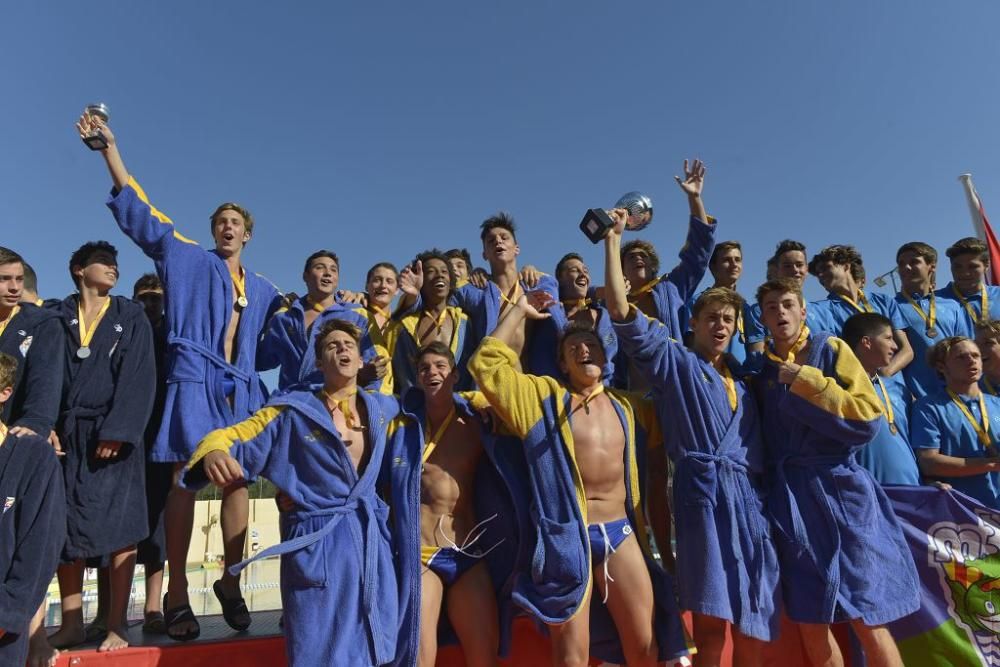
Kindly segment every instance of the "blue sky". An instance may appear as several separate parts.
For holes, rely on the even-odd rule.
[[[811,253],[830,243],[855,243],[863,253],[870,276],[891,268],[896,246],[919,238],[942,249],[972,230],[957,175],[971,171],[989,213],[1000,221],[1000,165],[996,159],[1000,6],[985,2],[943,3],[896,0],[874,3],[793,1],[705,3],[405,2],[327,3],[179,2],[25,3],[7,7],[0,29],[0,79],[8,119],[0,162],[0,244],[16,248],[39,270],[42,295],[63,296],[72,289],[65,266],[71,251],[85,240],[107,238],[121,249],[122,292],[151,265],[118,230],[104,203],[110,182],[100,159],[81,144],[71,124],[87,102],[105,101],[129,169],[185,234],[210,245],[207,216],[221,200],[244,202],[258,221],[245,263],[284,289],[299,289],[303,257],[321,247],[335,249],[342,257],[342,286],[360,289],[366,267],[381,259],[402,263],[424,248],[465,246],[479,254],[478,223],[497,210],[509,210],[520,224],[521,260],[550,271],[563,252],[579,250],[600,274],[600,247],[590,245],[575,227],[587,207],[611,204],[625,190],[640,189],[654,197],[657,219],[643,235],[656,243],[667,266],[683,241],[687,206],[672,180],[685,157],[701,157],[709,165],[705,202],[720,221],[718,237],[743,241],[747,266],[743,292],[750,295],[777,240],[791,236],[807,243]],[[822,293],[812,279],[807,295]]]

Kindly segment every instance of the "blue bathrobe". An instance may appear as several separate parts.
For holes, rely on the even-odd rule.
[[[532,374],[565,379],[558,363],[558,344],[562,333],[569,324],[566,314],[566,307],[561,303],[557,303],[548,309],[550,318],[535,323],[532,337],[528,344],[527,364],[526,371]],[[616,335],[606,308],[602,304],[591,302],[587,307],[597,312],[595,329],[606,352],[607,360],[604,370],[605,382],[610,382],[615,373],[614,359],[618,354],[618,344]]]
[[[356,470],[323,402],[315,394],[322,386],[316,385],[279,394],[247,421],[210,433],[194,453],[183,481],[190,489],[204,483],[203,456],[214,450],[227,450],[241,464],[247,477],[262,475],[286,493],[297,509],[282,516],[282,543],[260,553],[252,560],[282,554],[281,585],[287,651],[290,665],[307,667],[348,665],[365,666],[414,663],[408,658],[398,662],[397,653],[408,655],[420,614],[408,597],[419,583],[419,528],[418,501],[394,507],[395,526],[410,526],[409,530],[390,534],[388,505],[378,496],[377,483],[392,448],[386,442],[395,436],[406,440],[406,430],[395,429],[398,406],[396,399],[365,391],[358,393],[371,450],[366,467]],[[401,465],[420,465],[419,458]]]
[[[590,596],[591,655],[607,661],[624,663],[624,656],[618,635],[606,606],[590,595],[593,582],[585,491],[576,465],[571,424],[569,391],[554,378],[527,375],[516,371],[517,356],[506,344],[487,336],[469,362],[470,372],[500,419],[524,443],[531,492],[530,521],[535,532],[530,570],[519,573],[513,592],[513,601],[545,624],[560,624],[572,618]],[[626,514],[633,527],[648,567],[655,599],[654,627],[659,647],[659,660],[669,660],[690,653],[674,597],[673,577],[653,560],[640,489],[645,485],[639,461],[646,449],[662,446],[658,425],[650,403],[630,394],[607,390],[625,432]]]
[[[487,548],[495,547],[485,557],[497,598],[500,637],[499,655],[508,655],[511,639],[511,624],[516,611],[511,598],[516,574],[529,568],[531,556],[528,543],[532,540],[528,518],[526,478],[527,472],[519,440],[494,433],[493,425],[482,420],[477,410],[487,406],[484,396],[477,392],[463,392],[454,394],[454,401],[459,414],[481,425],[481,440],[485,455],[477,472],[474,492],[477,518],[483,519],[497,515],[486,526],[486,532],[480,543]],[[420,515],[422,458],[424,446],[423,426],[426,416],[423,392],[414,387],[403,396],[402,404],[410,425],[405,431],[395,430],[390,442],[392,450],[387,458],[393,462],[387,469],[388,475],[381,485],[391,488],[391,508],[414,505],[399,515],[418,518],[416,525],[404,527],[403,532],[415,531],[417,543],[421,542],[419,519]],[[447,621],[447,614],[440,616],[442,644],[455,643],[456,639]],[[418,578],[416,584],[416,597],[409,598],[419,619],[420,601],[420,582]],[[417,651],[418,637],[412,650]]]
[[[622,348],[652,386],[664,432],[671,435],[665,439],[667,452],[675,466],[673,482],[677,556],[677,581],[681,608],[727,620],[747,636],[770,642],[778,634],[779,567],[761,497],[764,468],[764,451],[756,405],[744,381],[735,381],[737,408],[733,412],[722,378],[714,366],[669,337],[665,326],[631,308],[631,321],[614,324]],[[738,378],[739,363],[727,358],[732,373]]]
[[[416,384],[416,361],[420,348],[416,339],[416,330],[422,316],[420,311],[403,316],[398,322],[398,328],[393,338],[394,346],[392,353],[392,372],[395,391],[401,395],[405,394],[408,389]],[[448,320],[452,325],[452,334],[448,345],[456,361],[456,367],[459,372],[457,390],[470,390],[473,384],[466,368],[469,357],[473,350],[470,334],[470,319],[462,309],[456,306],[446,306]]]
[[[944,381],[930,365],[927,359],[928,350],[937,342],[951,336],[965,335],[965,310],[954,300],[934,298],[936,315],[935,321],[936,337],[932,338],[927,335],[927,324],[918,312],[901,292],[895,297],[901,315],[906,325],[905,329],[915,358],[902,370],[906,383],[915,400],[944,387]],[[913,294],[912,298],[921,308],[925,316],[930,312],[930,297]]]
[[[469,346],[474,350],[487,333],[494,330],[506,303],[502,298],[500,288],[490,280],[485,287],[481,289],[472,284],[467,284],[452,291],[448,303],[459,306],[470,318]],[[549,274],[541,274],[538,284],[533,288],[527,286],[522,280],[519,284],[523,292],[543,291],[549,294],[553,300],[558,301],[559,290],[557,281]]]
[[[322,376],[316,365],[315,338],[325,323],[331,320],[341,320],[357,326],[362,331],[361,350],[362,358],[367,362],[375,358],[374,347],[368,332],[368,319],[362,307],[335,303],[321,313],[307,330],[304,323],[303,299],[299,298],[290,308],[280,308],[269,321],[258,348],[257,357],[257,370],[264,371],[279,367],[278,389],[285,389],[302,381],[322,382]]]
[[[156,372],[151,327],[142,306],[124,297],[112,295],[110,306],[97,326],[90,344],[91,356],[81,360],[76,354],[80,344],[78,321],[78,297],[72,294],[63,301],[60,311],[64,332],[63,400],[57,429],[65,455],[62,460],[67,504],[67,537],[63,555],[64,561],[105,556],[121,548],[138,543],[149,535],[146,504],[144,431],[152,410],[155,392]],[[116,458],[96,459],[99,441],[119,441],[123,443]]]
[[[0,627],[5,633],[0,639],[0,665],[24,666],[27,658],[29,622],[39,607],[58,564],[66,522],[66,507],[62,475],[56,455],[47,441],[37,436],[7,436],[0,446]]]
[[[911,554],[887,497],[872,476],[853,459],[857,450],[877,434],[882,410],[869,378],[846,343],[825,333],[814,333],[810,336],[804,364],[791,386],[778,383],[776,364],[766,363],[754,382],[772,474],[767,503],[780,562],[785,608],[790,618],[797,622],[822,624],[858,619],[871,626],[896,620],[920,608],[920,589]]]
[[[280,294],[269,281],[249,271],[244,272],[248,306],[242,310],[234,344],[234,363],[226,359],[224,349],[225,337],[233,311],[232,279],[224,260],[214,251],[208,251],[178,232],[170,219],[151,205],[146,195],[133,178],[129,184],[111,197],[107,203],[121,228],[154,262],[165,291],[165,313],[168,329],[168,384],[162,425],[151,454],[151,460],[165,462],[186,462],[200,440],[210,431],[247,418],[263,405],[267,391],[256,370],[257,345],[267,321],[280,305]],[[232,391],[232,406],[226,397]]]
[[[2,421],[10,427],[21,426],[30,429],[43,438],[47,438],[57,419],[62,385],[63,348],[62,331],[57,315],[52,310],[21,302],[20,310],[8,324],[0,339],[0,351],[14,357],[18,363],[13,395],[4,405],[2,411]]]

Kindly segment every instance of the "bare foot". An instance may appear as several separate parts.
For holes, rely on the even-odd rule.
[[[80,626],[67,626],[63,625],[58,631],[53,634],[48,636],[48,643],[53,647],[57,649],[64,649],[76,646],[85,642],[86,638],[85,629]]]
[[[106,637],[102,642],[98,648],[98,652],[106,652],[120,650],[129,646],[126,628],[109,628]]]
[[[49,642],[43,627],[29,639],[28,667],[55,667],[59,652]]]

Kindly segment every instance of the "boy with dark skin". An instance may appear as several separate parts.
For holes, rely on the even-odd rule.
[[[457,413],[454,392],[458,378],[454,358],[446,345],[436,341],[423,348],[417,361],[417,385],[423,393],[426,411],[424,431],[427,435],[421,477],[421,532],[424,567],[421,587],[421,628],[419,665],[433,667],[436,661],[438,620],[443,605],[461,644],[466,663],[471,667],[497,665],[498,623],[494,589],[485,562],[480,561],[488,547],[473,546],[480,535],[473,502],[476,473],[484,454],[481,437],[482,425],[476,418]]]

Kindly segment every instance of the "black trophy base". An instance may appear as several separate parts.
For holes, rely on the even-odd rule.
[[[615,223],[604,209],[588,209],[579,226],[582,231],[592,243],[596,244],[602,241]]]
[[[102,132],[98,131],[97,132],[82,138],[83,141],[90,149],[95,151],[107,149],[109,145],[105,136]]]

